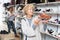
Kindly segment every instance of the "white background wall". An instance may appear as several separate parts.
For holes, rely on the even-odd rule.
[[[7,27],[6,28],[2,21],[4,20],[3,15],[4,10],[5,12],[5,8],[3,6],[4,3],[11,2],[11,0],[0,0],[0,31],[4,29],[6,30],[8,29],[6,29]]]

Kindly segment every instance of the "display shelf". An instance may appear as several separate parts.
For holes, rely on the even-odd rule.
[[[59,12],[46,12],[46,14],[60,14]]]
[[[48,33],[44,32],[40,32],[40,33],[51,36],[52,37],[58,39],[60,39],[60,38],[59,38],[56,36],[54,36]]]
[[[53,13],[55,12],[44,12],[47,14],[59,14],[60,16],[60,12],[56,13],[58,12]],[[38,13],[38,14],[43,12],[35,12],[33,13]]]
[[[59,2],[54,2],[42,3],[37,4],[35,5],[40,6],[43,5],[41,6],[46,5],[53,5],[60,4],[60,0]]]
[[[50,25],[60,26],[60,24],[56,23],[46,23]]]
[[[58,2],[50,2],[44,3],[36,4],[36,6],[38,10],[41,9],[41,11],[35,11],[34,13],[38,14],[43,12],[44,10],[45,12],[45,13],[51,16],[52,17],[51,20],[58,19],[59,19],[60,15],[60,1]],[[42,34],[42,39],[45,40],[58,40],[59,39],[60,40],[60,36],[59,38],[57,34],[57,36],[49,34],[50,33],[45,32],[44,28],[46,27],[46,30],[48,28],[49,29],[53,29],[55,33],[56,31],[57,33],[60,32],[60,24],[52,22],[53,23],[49,22],[47,24],[46,22],[46,26],[44,22],[43,25],[44,25],[43,28],[44,32],[40,32],[42,33],[41,36]],[[48,9],[54,9],[50,11],[46,11]],[[46,35],[43,35],[44,34]],[[47,35],[49,36],[46,36]]]
[[[60,1],[56,2],[48,2],[48,4],[60,4]]]
[[[35,12],[33,13],[38,13],[38,14],[42,12]]]
[[[48,3],[40,3],[35,5],[38,5],[36,6],[42,5],[46,5]]]

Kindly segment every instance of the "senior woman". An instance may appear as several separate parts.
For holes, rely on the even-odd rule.
[[[24,37],[24,40],[40,40],[41,38],[40,36],[39,38],[40,34],[38,37],[36,35],[36,26],[38,26],[39,22],[39,20],[38,19],[34,20],[33,14],[35,14],[33,12],[35,7],[34,6],[33,4],[27,4],[23,9],[23,10],[25,14],[24,19],[23,18],[21,22],[22,26],[22,29]]]

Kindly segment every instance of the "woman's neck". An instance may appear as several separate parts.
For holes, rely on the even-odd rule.
[[[30,19],[32,18],[32,15],[26,15],[27,18]]]

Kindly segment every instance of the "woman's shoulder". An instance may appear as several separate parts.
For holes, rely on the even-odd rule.
[[[24,15],[22,18],[21,16],[21,21],[26,21],[26,17]]]

